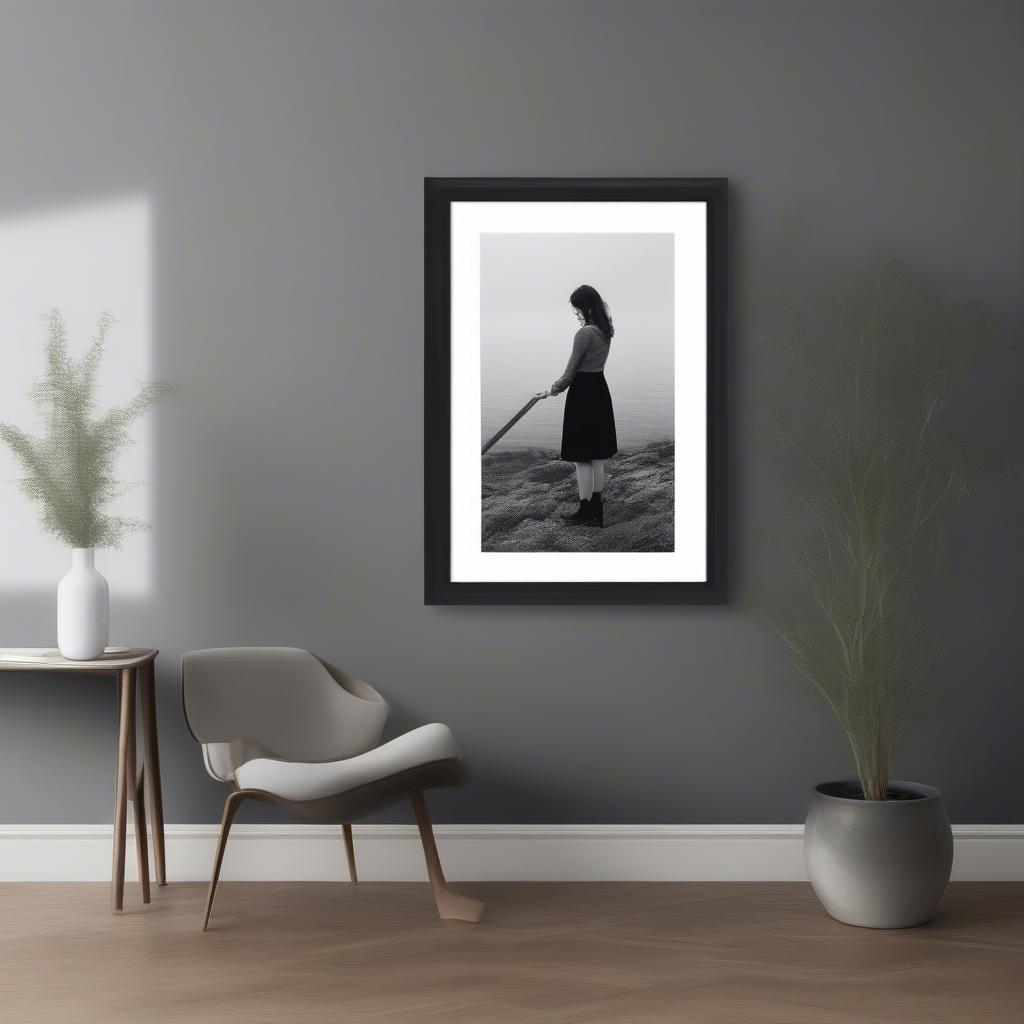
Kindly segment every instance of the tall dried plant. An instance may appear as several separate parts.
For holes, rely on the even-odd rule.
[[[813,275],[805,280],[801,299],[787,303],[776,332],[788,355],[793,400],[778,433],[788,457],[791,490],[808,531],[785,543],[785,557],[806,600],[780,604],[773,621],[796,666],[823,697],[847,735],[865,800],[885,800],[896,746],[924,689],[938,645],[921,617],[921,602],[939,567],[946,514],[966,496],[979,449],[949,432],[943,413],[948,394],[988,350],[991,331],[980,312],[913,275],[897,261],[888,260],[814,286]]]
[[[138,483],[123,481],[116,470],[120,454],[134,442],[128,430],[136,420],[172,389],[163,382],[145,382],[137,395],[128,402],[99,415],[96,411],[97,383],[106,340],[114,321],[108,313],[102,313],[91,345],[79,361],[70,355],[66,324],[56,308],[46,316],[48,331],[44,376],[29,388],[28,395],[40,415],[43,432],[36,437],[9,423],[0,423],[0,439],[9,447],[25,474],[17,483],[24,497],[39,506],[42,529],[72,548],[117,547],[128,533],[150,528],[140,520],[108,513],[105,507]]]

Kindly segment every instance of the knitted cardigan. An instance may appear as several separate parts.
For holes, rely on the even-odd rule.
[[[610,341],[598,327],[588,324],[579,329],[574,338],[572,351],[564,373],[551,385],[550,394],[556,395],[568,388],[577,372],[603,372],[610,350]]]

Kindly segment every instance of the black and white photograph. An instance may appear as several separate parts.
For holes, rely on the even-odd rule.
[[[482,550],[498,552],[671,552],[674,546],[673,239],[672,234],[506,234],[485,234],[481,239]],[[548,379],[538,392],[529,392],[547,373]]]
[[[718,426],[724,414],[720,307],[724,288],[724,180],[632,179],[426,179],[426,377],[427,601],[450,602],[692,601],[717,599],[722,587],[722,446]]]

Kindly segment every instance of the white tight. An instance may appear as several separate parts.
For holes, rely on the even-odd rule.
[[[604,490],[605,476],[604,460],[596,460],[589,462],[575,462],[578,481],[580,500],[591,500],[595,492],[600,493]]]

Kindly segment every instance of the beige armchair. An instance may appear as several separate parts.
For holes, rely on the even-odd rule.
[[[439,723],[422,726],[382,745],[380,739],[389,705],[373,687],[302,649],[245,647],[194,651],[182,659],[183,705],[190,734],[201,744],[206,769],[213,778],[236,786],[226,801],[202,927],[208,927],[231,823],[240,804],[247,799],[271,802],[308,821],[341,823],[352,883],[357,881],[351,822],[407,798],[412,802],[440,918],[477,922],[485,904],[450,891],[444,878],[423,793],[430,788],[459,785],[463,779],[460,754],[451,730]]]

